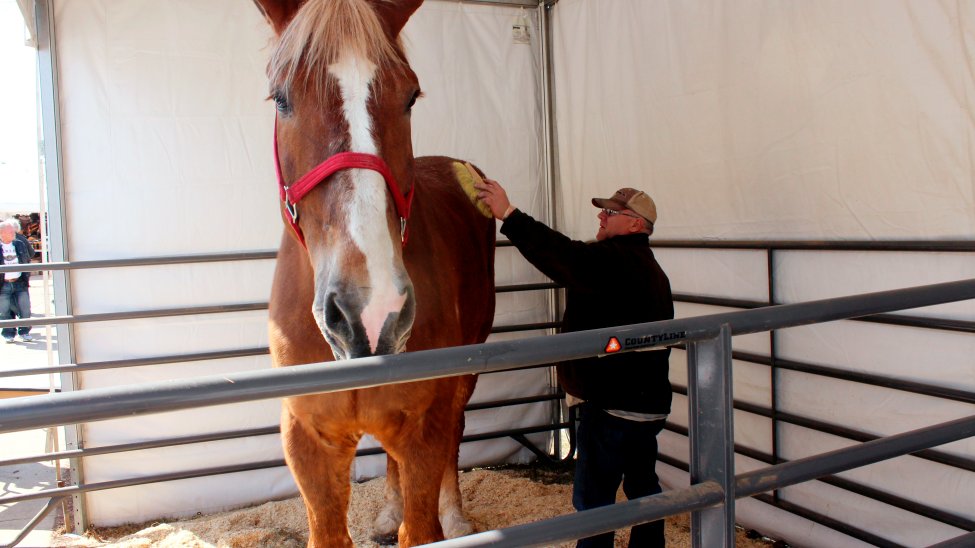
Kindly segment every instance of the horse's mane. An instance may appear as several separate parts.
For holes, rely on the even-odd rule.
[[[339,56],[346,53],[368,60],[381,67],[403,63],[399,42],[391,41],[372,5],[367,0],[308,0],[296,14],[289,25],[280,35],[276,49],[269,62],[268,71],[270,82],[285,89],[290,89],[298,73],[298,67],[304,63],[305,79],[312,77],[320,84],[326,81],[327,66],[339,60]]]

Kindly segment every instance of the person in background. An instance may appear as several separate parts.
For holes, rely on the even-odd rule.
[[[30,318],[29,277],[29,272],[4,272],[0,278],[0,320],[14,319],[16,313],[22,319]],[[0,223],[0,264],[6,265],[17,264],[29,264],[31,246],[16,237],[19,223],[13,223],[8,220]],[[25,343],[34,340],[30,333],[30,326],[21,326],[17,328],[7,327],[0,330],[0,334],[7,343],[13,343],[17,333]]]
[[[490,207],[495,218],[504,221],[500,229],[530,263],[567,290],[562,332],[569,332],[671,319],[675,316],[670,281],[654,257],[648,241],[657,219],[656,205],[646,193],[632,188],[623,188],[607,199],[592,198],[599,222],[595,243],[574,241],[512,206],[503,187],[490,179],[476,185],[480,199]],[[670,349],[624,353],[565,362],[556,366],[559,382],[578,411],[577,451],[572,505],[579,511],[613,504],[620,483],[628,500],[662,492],[655,470],[658,449],[655,436],[662,430],[671,405],[672,395],[668,374]],[[630,548],[665,546],[664,520],[632,527],[629,544]],[[614,532],[578,540],[578,548],[611,548],[614,544]]]
[[[41,235],[40,224],[40,214],[36,212],[32,212],[28,217],[29,222],[25,232],[28,238],[40,239]]]
[[[24,233],[21,221],[16,217],[12,217],[6,221],[13,225],[16,231],[15,236],[16,239],[23,242],[27,247],[29,254],[29,258],[33,259],[36,253],[28,238]]]

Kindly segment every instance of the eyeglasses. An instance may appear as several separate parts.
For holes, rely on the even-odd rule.
[[[622,215],[634,218],[641,218],[640,216],[634,215],[629,214],[622,211],[609,209],[607,208],[603,208],[602,211],[607,217],[610,217],[618,215]]]

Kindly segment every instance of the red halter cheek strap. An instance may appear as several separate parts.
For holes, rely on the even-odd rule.
[[[415,184],[405,197],[400,190],[390,169],[380,157],[371,154],[352,152],[342,152],[328,158],[290,185],[286,185],[280,167],[277,139],[277,118],[275,118],[274,139],[274,161],[281,199],[289,215],[288,220],[302,245],[307,247],[302,231],[299,227],[297,205],[299,201],[315,187],[336,172],[345,169],[367,169],[378,172],[383,177],[392,196],[397,213],[400,218],[401,239],[404,246],[407,240],[407,224],[415,191]]]

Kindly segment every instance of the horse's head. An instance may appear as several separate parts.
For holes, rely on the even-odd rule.
[[[403,223],[408,216],[414,183],[410,111],[420,92],[416,76],[409,66],[398,40],[399,32],[423,0],[255,0],[276,32],[277,44],[269,64],[270,96],[276,104],[276,152],[283,200],[281,212],[294,229],[290,245],[304,245],[315,276],[313,315],[337,359],[398,352],[404,348],[413,323],[415,306],[412,283],[403,263]]]

